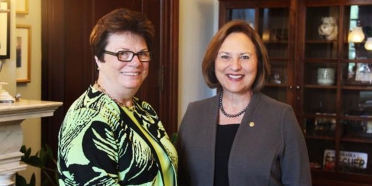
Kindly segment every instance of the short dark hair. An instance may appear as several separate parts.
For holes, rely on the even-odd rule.
[[[269,77],[270,73],[270,66],[268,54],[264,44],[257,32],[246,22],[242,20],[232,20],[227,23],[219,29],[212,39],[206,51],[202,64],[202,71],[205,82],[210,88],[215,88],[222,89],[221,85],[216,76],[215,71],[215,61],[219,50],[222,44],[228,35],[232,33],[242,33],[248,36],[252,41],[255,47],[258,63],[258,68],[257,75],[252,86],[252,91],[257,91],[261,90],[264,86],[266,81]]]
[[[107,14],[99,19],[92,31],[90,37],[90,44],[94,56],[97,56],[98,59],[103,62],[103,54],[105,48],[107,44],[107,39],[110,34],[129,32],[133,34],[137,35],[145,39],[149,51],[151,51],[151,47],[152,41],[154,37],[155,31],[154,27],[150,20],[142,13],[123,8],[122,8],[111,11]]]

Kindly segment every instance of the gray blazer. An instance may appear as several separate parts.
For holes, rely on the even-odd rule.
[[[229,186],[280,186],[284,185],[289,186],[311,186],[311,178],[308,155],[305,140],[295,116],[292,107],[286,104],[279,102],[260,93],[255,93],[252,98],[248,109],[244,115],[234,140],[232,147],[228,164]],[[218,120],[219,106],[219,95],[189,104],[180,126],[177,148],[179,156],[179,184],[190,186],[214,186],[215,149],[216,133]],[[255,126],[250,126],[249,122],[253,122]]]

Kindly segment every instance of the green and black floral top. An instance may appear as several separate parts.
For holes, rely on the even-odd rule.
[[[85,185],[107,185],[111,186],[115,185],[158,186],[172,186],[176,185],[177,175],[176,174],[178,158],[176,151],[155,111],[147,102],[134,98],[134,109],[130,110],[117,104],[106,95],[90,86],[88,90],[75,101],[68,110],[59,132],[58,157],[58,164],[59,182],[60,186]]]

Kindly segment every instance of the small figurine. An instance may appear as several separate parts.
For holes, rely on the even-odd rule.
[[[331,17],[322,17],[321,19],[321,23],[323,23],[319,26],[318,31],[320,37],[327,40],[336,40],[338,35],[338,27],[335,18]]]

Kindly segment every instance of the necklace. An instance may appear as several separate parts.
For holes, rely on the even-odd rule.
[[[226,113],[226,112],[223,107],[222,99],[223,95],[223,91],[222,91],[219,98],[219,106],[221,110],[221,111],[226,117],[233,118],[237,117],[241,115],[246,112],[246,111],[248,107],[248,106],[243,109],[243,110],[236,114],[230,114]]]
[[[114,98],[108,93],[107,92],[107,91],[98,84],[96,80],[95,85],[97,85],[98,89],[101,91],[116,103],[120,106],[123,107],[124,107],[133,112],[135,110],[135,106],[134,105],[129,107],[127,106],[123,103]],[[133,104],[133,100],[132,98],[132,102]]]

